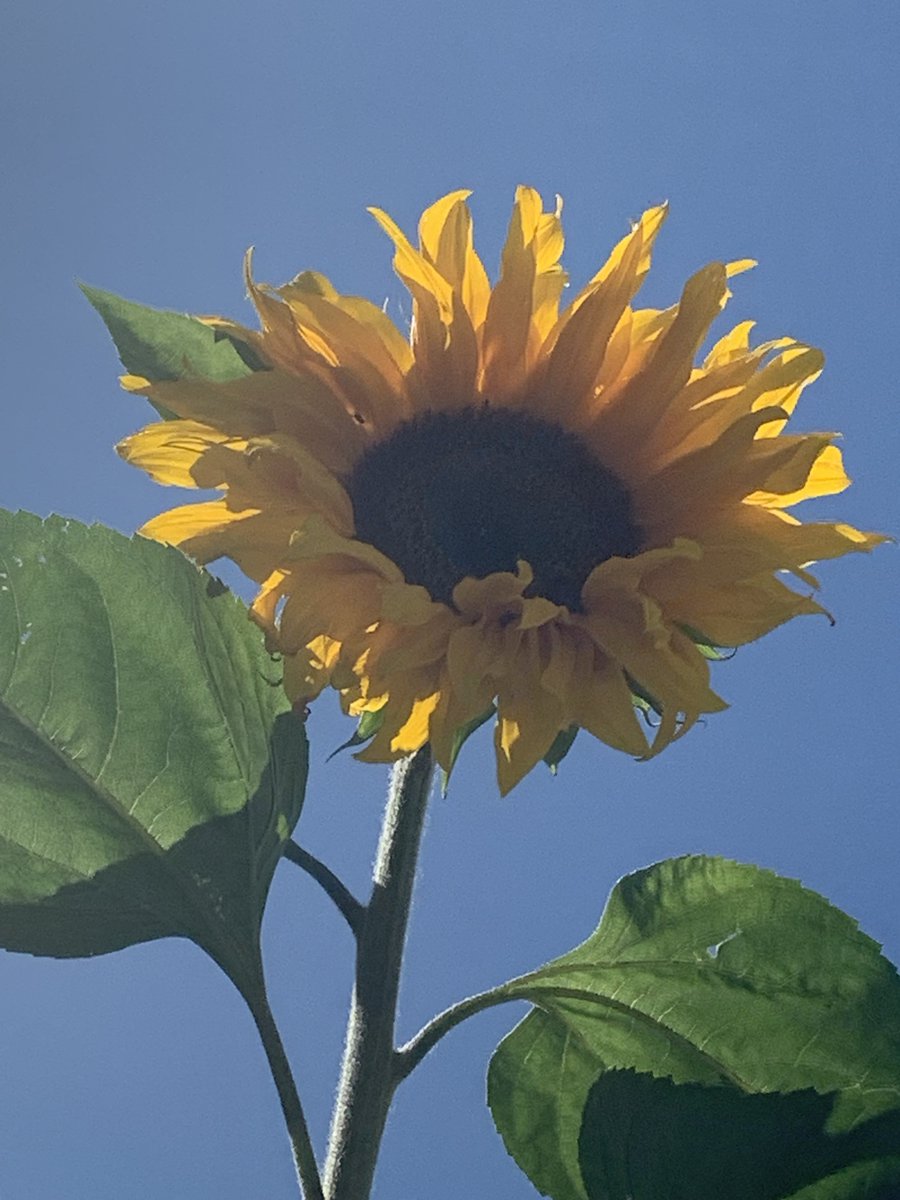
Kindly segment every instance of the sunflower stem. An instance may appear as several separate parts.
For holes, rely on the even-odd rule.
[[[373,875],[373,888],[358,934],[355,983],[337,1098],[334,1111],[325,1168],[325,1194],[328,1200],[368,1200],[385,1123],[398,1078],[394,1042],[395,1016],[405,940],[422,831],[433,774],[431,750],[426,746],[394,767]]]

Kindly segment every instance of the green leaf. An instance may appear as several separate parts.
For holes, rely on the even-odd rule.
[[[801,1189],[810,1198],[818,1193],[815,1185],[840,1188],[830,1194],[850,1200],[895,1200],[900,1186],[900,1110],[891,1111],[846,1133],[827,1133],[835,1097],[808,1089],[789,1093],[747,1094],[734,1087],[675,1083],[670,1079],[614,1069],[601,1076],[589,1093],[579,1140],[581,1169],[588,1200],[694,1200],[698,1197],[713,1197],[717,1200],[775,1200],[796,1195]]]
[[[835,1094],[828,1132],[841,1132],[900,1105],[900,983],[895,969],[850,918],[798,883],[755,867],[706,856],[668,860],[624,878],[613,890],[597,931],[577,949],[503,989],[506,997],[530,999],[537,1006],[497,1048],[489,1070],[488,1096],[494,1119],[510,1153],[539,1190],[559,1200],[585,1200],[578,1158],[578,1135],[589,1090],[603,1071],[626,1068],[687,1083],[730,1085],[748,1093],[812,1089]]]
[[[113,339],[123,365],[129,373],[157,382],[194,378],[223,382],[243,377],[264,367],[251,347],[232,335],[187,315],[140,305],[109,292],[81,284],[82,291],[100,315]],[[164,419],[171,419],[176,415],[149,400]]]
[[[163,936],[185,936],[202,946],[245,992],[258,982],[258,929],[271,877],[302,806],[307,760],[304,725],[290,710],[262,638],[242,606],[221,584],[170,547],[61,519],[0,512],[0,944],[14,950],[53,956],[93,955]]]

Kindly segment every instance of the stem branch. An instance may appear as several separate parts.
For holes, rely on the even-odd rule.
[[[311,853],[290,839],[285,845],[282,856],[300,867],[318,883],[334,903],[347,922],[354,935],[358,937],[360,928],[365,915],[365,909],[334,872]]]
[[[395,1061],[395,1080],[397,1085],[403,1081],[435,1046],[440,1039],[469,1017],[489,1008],[526,997],[509,994],[509,983],[475,995],[456,1003],[435,1016],[409,1041],[397,1050]]]
[[[394,1029],[402,959],[418,854],[434,766],[428,745],[394,767],[373,876],[373,891],[358,933],[356,976],[340,1080],[325,1168],[325,1187],[328,1200],[368,1200],[377,1157],[390,1103],[398,1080],[395,1068]]]

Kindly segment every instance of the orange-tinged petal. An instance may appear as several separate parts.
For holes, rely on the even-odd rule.
[[[444,325],[449,325],[452,319],[452,286],[432,263],[419,251],[414,248],[409,240],[393,219],[381,209],[370,206],[368,210],[395,245],[394,270],[415,295],[427,293],[434,298],[440,318]]]
[[[400,421],[411,416],[410,402],[405,390],[404,375],[385,342],[382,331],[369,320],[362,320],[338,298],[332,299],[296,282],[279,290],[299,327],[316,335],[327,348],[336,379],[345,394],[353,400],[355,419],[371,425],[377,437],[388,436]]]
[[[636,490],[635,498],[639,522],[654,542],[664,542],[679,534],[690,534],[708,511],[715,511],[728,500],[737,500],[757,489],[760,481],[760,464],[751,457],[751,447],[757,446],[756,433],[761,425],[776,418],[780,411],[767,409],[742,416],[712,444],[692,452],[670,464]],[[781,460],[777,457],[767,465],[773,470]],[[784,456],[792,452],[789,446]]]
[[[422,406],[436,409],[460,407],[474,402],[477,364],[477,345],[471,318],[466,306],[464,289],[453,286],[423,252],[417,251],[392,219],[380,209],[369,210],[395,244],[394,268],[414,297],[413,345],[416,361],[409,377],[410,389]],[[469,267],[478,274],[473,260],[469,260]]]

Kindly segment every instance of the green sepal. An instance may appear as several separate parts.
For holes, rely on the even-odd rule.
[[[451,775],[461,750],[467,739],[496,714],[496,706],[492,704],[486,711],[456,729],[451,747],[450,761],[447,769],[441,771],[442,793],[446,795]]]
[[[367,711],[363,713],[359,720],[357,728],[348,740],[341,744],[328,755],[326,761],[329,761],[344,750],[351,749],[364,744],[373,738],[383,724],[384,716],[384,708],[376,711]]]
[[[657,716],[662,716],[662,705],[632,677],[626,674],[625,678],[631,692],[632,705],[641,712],[645,717],[649,718],[651,713]]]
[[[549,767],[552,774],[556,776],[560,764],[568,754],[577,736],[580,728],[576,725],[572,725],[567,729],[559,732],[543,759],[544,763]]]
[[[735,647],[721,646],[701,632],[688,625],[680,625],[681,630],[689,637],[703,657],[711,661],[722,661],[731,658],[735,652]]]
[[[114,342],[122,363],[128,373],[144,377],[154,383],[196,378],[224,382],[240,378],[265,367],[250,345],[237,338],[229,331],[214,327],[192,316],[145,306],[124,299],[110,292],[80,284],[83,293],[102,318]],[[164,419],[173,419],[177,415],[148,397],[149,401]]]

